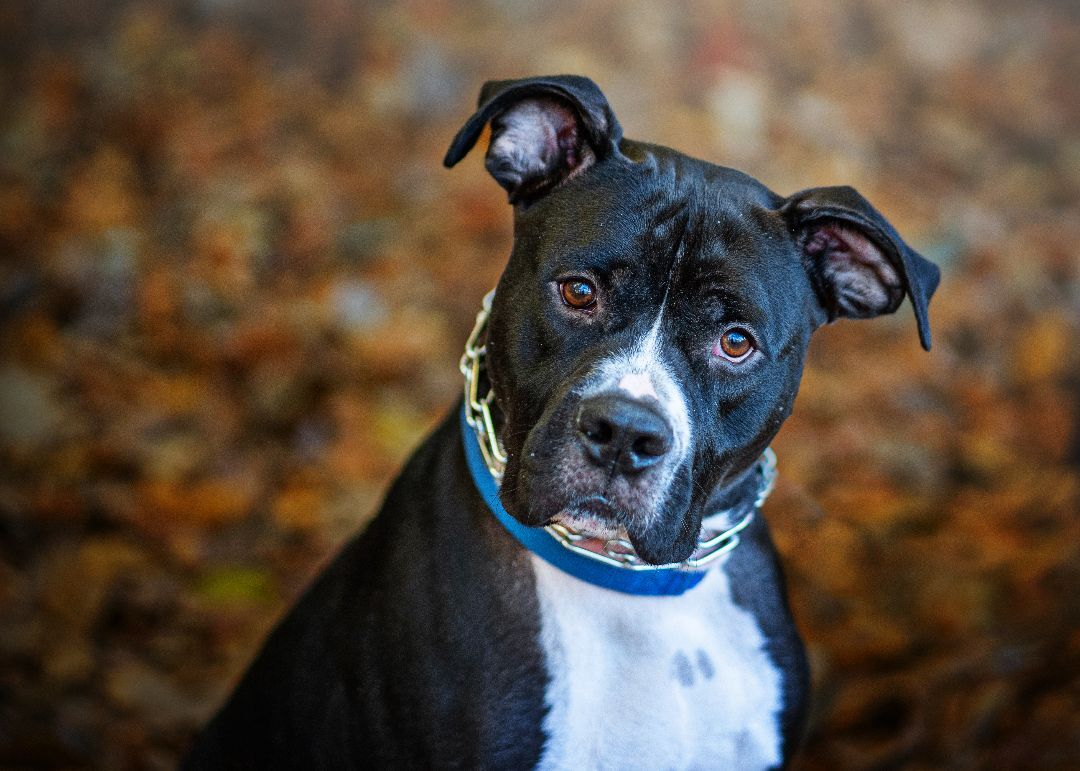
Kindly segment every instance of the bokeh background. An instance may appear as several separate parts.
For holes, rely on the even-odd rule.
[[[921,351],[909,307],[874,322],[842,322],[817,333],[796,411],[776,441],[782,479],[766,510],[788,569],[794,611],[809,643],[817,688],[801,769],[1067,768],[1080,758],[1080,443],[1077,430],[1080,383],[1080,9],[1072,2],[838,0],[681,2],[255,0],[121,1],[10,0],[0,7],[0,756],[2,768],[169,768],[242,671],[272,624],[343,541],[370,518],[397,467],[459,394],[458,355],[482,294],[494,284],[510,248],[510,210],[476,154],[449,172],[440,158],[486,79],[563,72],[589,74],[603,86],[627,133],[749,172],[782,194],[825,183],[856,185],[945,276],[931,307],[936,347]]]

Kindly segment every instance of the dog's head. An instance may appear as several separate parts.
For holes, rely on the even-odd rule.
[[[668,148],[626,140],[602,92],[585,77],[560,76],[486,83],[477,110],[454,140],[444,162],[451,167],[472,148],[487,123],[492,127],[485,167],[508,192],[515,218],[513,251],[494,298],[487,341],[489,374],[503,418],[501,437],[509,457],[500,494],[508,511],[528,526],[560,521],[597,536],[610,536],[623,526],[640,557],[656,565],[686,559],[694,548],[708,500],[744,477],[791,411],[812,330],[838,317],[866,318],[895,311],[906,295],[914,308],[923,347],[931,347],[926,305],[940,278],[937,268],[910,249],[890,225],[860,194],[848,187],[810,189],[784,199],[743,173],[690,158]]]

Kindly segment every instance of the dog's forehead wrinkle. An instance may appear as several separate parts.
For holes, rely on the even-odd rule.
[[[658,220],[670,218],[692,223],[695,229],[705,229],[723,219],[756,229],[772,230],[781,219],[776,210],[783,200],[758,181],[739,171],[685,156],[668,148],[653,147],[656,161],[648,182],[650,189],[647,201]]]

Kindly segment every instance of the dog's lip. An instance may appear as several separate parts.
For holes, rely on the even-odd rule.
[[[618,510],[612,502],[602,495],[593,495],[574,501],[565,507],[551,519],[551,523],[563,525],[584,536],[605,540],[620,537],[626,538],[625,530],[621,525]]]
[[[575,501],[568,508],[580,512],[589,518],[601,520],[618,520],[618,511],[613,502],[603,495],[594,494]]]

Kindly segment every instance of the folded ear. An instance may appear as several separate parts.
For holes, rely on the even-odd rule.
[[[489,172],[508,193],[510,202],[515,204],[537,198],[564,180],[617,150],[622,131],[602,92],[591,80],[578,76],[562,75],[485,83],[481,90],[477,112],[470,117],[453,140],[443,162],[450,168],[463,158],[475,144],[487,123],[491,122],[492,132],[485,165]]]
[[[931,337],[928,316],[928,303],[939,282],[940,270],[908,246],[885,218],[850,186],[808,189],[789,197],[781,208],[804,255],[804,262],[830,319],[840,317],[867,318],[895,311],[906,293],[913,305],[922,347],[930,351]]]

